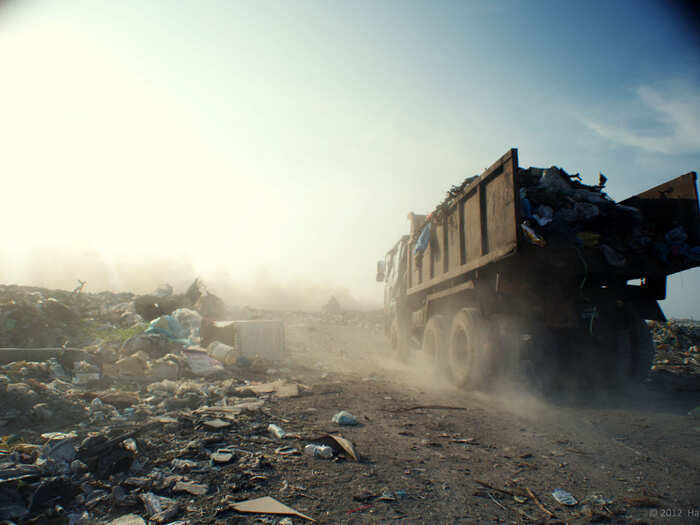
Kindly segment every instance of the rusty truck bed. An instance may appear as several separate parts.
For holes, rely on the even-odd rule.
[[[469,184],[445,206],[439,208],[429,217],[433,230],[427,247],[420,257],[413,256],[417,238],[412,238],[408,244],[407,296],[463,285],[475,271],[519,253],[530,260],[537,259],[544,269],[550,263],[581,266],[581,251],[571,245],[534,247],[523,238],[520,227],[519,192],[518,176],[519,172],[517,150],[512,148],[475,180]],[[678,225],[685,226],[691,244],[700,245],[700,216],[695,173],[691,172],[621,202],[621,204],[638,208],[659,232],[665,232]],[[651,275],[664,276],[697,266],[697,262],[690,260],[678,260],[663,264],[649,258],[632,261],[626,268],[613,268],[599,255],[590,253],[585,266],[587,272],[607,272],[619,279],[635,279]]]
[[[457,197],[442,216],[437,218],[434,234],[422,257],[422,264],[417,265],[413,255],[416,239],[411,239],[409,246],[409,258],[407,292],[413,294],[459,277],[481,267],[515,253],[518,248],[518,206],[516,176],[518,167],[517,150],[511,149],[482,174],[478,179],[464,189],[462,195]]]

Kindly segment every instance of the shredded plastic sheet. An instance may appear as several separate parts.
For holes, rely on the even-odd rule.
[[[427,222],[423,228],[416,244],[414,248],[414,254],[423,253],[427,248],[429,243],[431,228],[431,222]]]

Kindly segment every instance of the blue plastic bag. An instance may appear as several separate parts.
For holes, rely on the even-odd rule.
[[[169,339],[180,344],[188,346],[191,344],[186,332],[177,320],[173,317],[169,315],[165,315],[152,320],[149,324],[149,326],[145,331],[145,333],[155,333],[163,335]]]
[[[427,249],[430,237],[431,225],[429,221],[424,227],[422,231],[414,248],[414,254],[425,251]]]

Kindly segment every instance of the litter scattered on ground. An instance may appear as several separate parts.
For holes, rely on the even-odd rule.
[[[316,522],[313,518],[299,512],[292,508],[285,505],[271,497],[264,497],[237,503],[231,505],[232,508],[238,512],[245,513],[284,515],[289,515],[298,517],[309,521]]]
[[[129,514],[124,516],[123,516],[111,521],[110,521],[108,525],[146,525],[146,522],[140,516],[133,514]]]
[[[332,422],[344,426],[353,426],[358,424],[357,419],[349,412],[344,410],[335,414],[332,418]]]
[[[14,347],[0,354],[0,519],[15,523],[115,523],[119,525],[209,523],[240,520],[244,523],[290,523],[324,514],[324,521],[342,521],[342,516],[363,514],[380,522],[429,516],[424,505],[457,489],[451,480],[435,482],[433,466],[450,464],[466,471],[494,462],[503,473],[509,462],[513,467],[512,479],[481,488],[487,511],[553,518],[554,499],[545,505],[524,489],[523,474],[546,470],[546,461],[556,461],[555,471],[566,471],[561,459],[498,449],[476,426],[450,430],[449,423],[457,415],[474,421],[479,408],[444,405],[417,405],[421,400],[384,387],[370,394],[381,403],[372,409],[388,418],[379,425],[369,409],[361,414],[363,425],[335,426],[358,418],[338,408],[364,406],[342,395],[346,386],[331,371],[308,376],[288,363],[255,356],[220,360],[212,357],[212,348],[239,355],[235,345],[216,340],[204,347],[197,328],[202,303],[177,296],[163,286],[161,302],[151,301],[150,308],[161,308],[150,320],[135,312],[137,295],[105,293],[101,299],[84,294],[82,306],[67,296],[58,298],[77,313],[75,319],[60,307],[41,307],[52,294],[22,296],[42,320],[49,311],[77,324],[68,341],[76,347],[22,348],[21,344],[51,339],[70,330],[56,321],[49,325],[47,338],[31,332],[13,334]],[[646,509],[662,503],[661,497],[626,497],[600,486],[607,497],[592,495],[570,509],[555,508],[560,515],[600,517],[625,509]],[[675,323],[663,328],[660,352],[687,352],[693,357],[693,334]],[[380,334],[384,327],[372,317],[342,311],[325,313],[317,319]],[[392,474],[380,447],[392,449],[401,440],[407,444]],[[34,326],[27,318],[9,317],[10,307],[0,311],[0,326]],[[682,367],[679,374],[693,373],[692,361],[686,367],[678,354],[669,365]],[[585,490],[559,477],[557,483],[579,493]],[[290,312],[284,321],[304,319],[307,314]],[[147,321],[161,320],[152,324],[172,331],[147,330]],[[167,315],[178,321],[182,331],[173,331]],[[400,410],[384,410],[381,404],[408,406]],[[178,306],[168,313],[163,298]],[[214,310],[221,305],[212,299],[206,306]],[[301,513],[271,497],[293,504]],[[699,417],[697,407],[686,417]],[[415,422],[425,419],[427,426],[415,426]],[[338,487],[327,480],[343,480]],[[376,385],[376,375],[365,384]],[[249,501],[263,493],[271,496]]]
[[[304,448],[304,454],[311,456],[320,458],[329,459],[333,457],[333,449],[329,446],[325,445],[311,444],[307,444]]]
[[[173,488],[173,492],[185,492],[195,496],[200,496],[205,495],[208,491],[208,486],[205,484],[200,484],[192,482],[178,481]]]
[[[654,361],[650,376],[650,381],[660,383],[677,390],[700,391],[700,323],[693,320],[671,320],[664,323],[653,321],[648,322],[656,350]]]
[[[275,451],[276,454],[285,456],[290,455],[296,455],[300,454],[300,451],[296,448],[289,446],[284,446],[276,448]]]
[[[253,394],[273,394],[277,397],[282,398],[297,397],[299,394],[299,385],[295,383],[291,383],[284,379],[280,379],[273,382],[256,384],[251,384],[239,387],[238,391],[242,393],[249,392]]]
[[[571,494],[567,492],[562,489],[556,488],[552,493],[553,498],[559,503],[565,505],[570,506],[574,506],[579,502]]]
[[[0,507],[0,519],[22,522],[29,517],[51,522],[92,523],[99,516],[100,522],[124,525],[173,522],[180,515],[192,522],[192,501],[219,493],[212,489],[212,472],[227,471],[221,481],[229,486],[252,487],[263,483],[272,467],[268,456],[286,463],[302,453],[296,447],[273,447],[258,440],[259,426],[277,428],[281,438],[287,435],[272,423],[270,413],[262,412],[266,399],[283,400],[301,395],[300,384],[277,376],[280,363],[255,356],[244,360],[237,348],[218,341],[211,342],[209,350],[198,346],[204,313],[197,308],[208,309],[207,313],[226,311],[213,297],[203,302],[198,294],[177,296],[166,286],[153,295],[105,294],[98,299],[89,294],[59,296],[68,306],[38,293],[27,294],[26,307],[11,303],[9,308],[0,308],[0,338],[12,332],[4,341],[12,343],[13,349],[0,349]],[[284,347],[281,321],[246,324],[247,343],[251,349],[254,333],[259,341],[275,340],[278,349]],[[259,500],[269,510],[308,519],[293,509],[277,507],[272,498]],[[34,335],[39,326],[53,330],[41,313],[57,318],[53,335],[41,339]],[[0,297],[25,297],[22,287],[0,287]],[[21,348],[25,345],[68,343],[84,348]],[[31,442],[13,436],[18,432]],[[211,352],[222,357],[222,361],[212,358]]]
[[[278,439],[284,439],[287,435],[287,434],[282,428],[275,424],[270,424],[267,429],[269,433]]]
[[[327,446],[331,448],[334,454],[339,455],[344,455],[356,461],[359,461],[359,456],[352,442],[344,437],[334,434],[327,434],[313,439],[314,443]]]

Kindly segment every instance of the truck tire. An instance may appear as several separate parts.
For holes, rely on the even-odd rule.
[[[449,340],[446,371],[451,382],[457,386],[473,389],[478,389],[483,386],[490,375],[490,337],[488,324],[477,308],[466,308],[459,311],[452,321]]]
[[[389,337],[392,354],[396,355],[398,352],[398,343],[399,339],[398,322],[397,318],[394,316],[390,325],[389,332]]]
[[[631,383],[638,383],[642,381],[648,376],[655,354],[655,347],[647,324],[633,307],[627,306],[624,315],[624,325],[616,327],[610,327],[605,334],[606,343],[598,346],[592,353],[598,352],[597,357],[591,365],[592,371],[598,380],[598,386],[605,386],[615,388],[625,387]]]
[[[493,373],[507,379],[512,379],[539,394],[546,392],[549,373],[544,357],[548,345],[545,334],[546,328],[538,326],[534,321],[529,322],[519,316],[507,314],[496,314],[491,317],[491,325],[495,340],[491,359]]]
[[[524,323],[517,317],[505,314],[495,314],[491,319],[491,323],[497,343],[497,348],[494,348],[494,370],[500,375],[510,375],[517,374],[520,362],[524,357],[523,343],[521,334],[525,332]]]
[[[434,364],[437,371],[444,371],[447,359],[448,329],[448,321],[445,315],[433,315],[428,321],[424,329],[422,344],[422,350],[425,356]]]
[[[628,319],[628,329],[630,336],[632,363],[630,368],[629,379],[637,384],[642,381],[649,375],[655,354],[655,348],[651,333],[647,324],[641,317],[636,310],[631,310]]]
[[[398,361],[405,361],[408,356],[408,338],[407,334],[401,332],[401,328],[398,321],[398,317],[394,316],[390,328],[390,341],[392,354]]]

